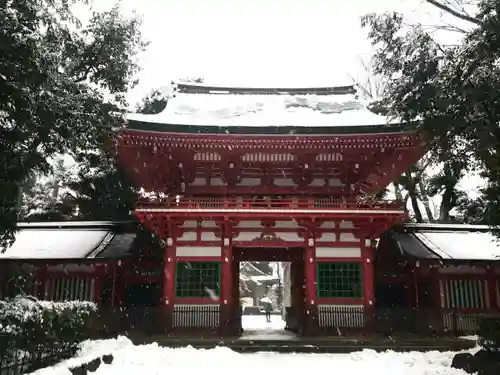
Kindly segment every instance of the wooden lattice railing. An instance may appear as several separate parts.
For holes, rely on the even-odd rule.
[[[173,198],[158,199],[138,202],[137,208],[144,209],[152,208],[173,209],[184,209],[188,210],[197,209],[239,209],[244,210],[267,209],[304,210],[317,210],[334,209],[343,210],[348,209],[357,210],[403,210],[403,205],[401,201],[393,200],[381,200],[363,199],[351,200],[343,198],[276,198],[272,197],[266,198],[216,197],[171,197]]]

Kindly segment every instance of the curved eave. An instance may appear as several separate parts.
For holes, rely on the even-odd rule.
[[[356,90],[353,85],[341,86],[313,87],[234,87],[187,83],[173,83],[176,87],[177,92],[189,94],[214,94],[237,95],[278,95],[282,94],[291,95],[307,95],[311,94],[318,95],[338,95],[355,94]]]
[[[397,132],[416,132],[416,124],[389,124],[358,126],[330,126],[318,127],[314,126],[308,127],[301,126],[275,125],[249,126],[241,126],[193,125],[175,124],[153,123],[129,120],[128,119],[126,129],[148,132],[173,133],[202,134],[228,134],[251,135],[306,135],[310,136],[351,134],[399,133]]]

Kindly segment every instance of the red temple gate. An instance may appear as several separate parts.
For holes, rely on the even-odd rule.
[[[183,84],[176,87],[177,96],[171,99],[164,112],[157,115],[131,115],[127,125],[118,138],[119,161],[130,171],[135,183],[149,193],[145,199],[137,204],[135,215],[165,242],[162,304],[167,316],[166,330],[193,328],[235,330],[240,307],[236,292],[237,276],[236,262],[244,250],[247,259],[258,260],[296,249],[301,251],[304,287],[300,305],[302,330],[307,333],[340,326],[359,330],[365,326],[364,314],[375,306],[372,257],[376,240],[380,234],[406,218],[402,202],[379,201],[371,197],[419,159],[423,152],[418,135],[397,125],[390,126],[358,105],[352,87],[312,89],[241,89],[209,87]],[[223,109],[194,110],[186,104],[202,100],[211,103],[222,98]],[[251,105],[247,109],[248,120],[242,119],[240,101],[233,108],[229,105],[234,98],[247,98]],[[263,114],[269,106],[275,110],[277,103],[283,105],[283,117],[274,117],[275,124]],[[295,118],[309,113],[309,123],[277,126]],[[355,319],[342,321],[334,314],[351,310]],[[215,114],[226,113],[219,123]],[[317,100],[311,106],[306,100]],[[226,114],[232,108],[232,117]]]

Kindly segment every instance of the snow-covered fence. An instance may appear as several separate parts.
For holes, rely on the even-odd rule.
[[[0,375],[20,374],[60,360],[66,357],[73,355],[79,342],[88,337],[88,327],[92,316],[96,309],[95,304],[87,302],[54,302],[40,301],[30,297],[17,297],[12,299],[0,301]]]

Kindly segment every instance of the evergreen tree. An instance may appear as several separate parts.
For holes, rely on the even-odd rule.
[[[437,41],[434,34],[421,24],[408,25],[401,14],[389,13],[380,15],[370,14],[363,18],[362,23],[369,31],[369,36],[375,48],[375,73],[383,76],[387,80],[380,106],[387,108],[389,113],[405,122],[414,123],[426,139],[437,162],[444,163],[443,173],[432,181],[435,191],[440,191],[444,196],[440,219],[448,220],[452,208],[458,204],[460,196],[456,189],[458,179],[470,170],[481,170],[488,183],[483,198],[488,208],[485,212],[488,224],[495,226],[500,224],[500,130],[498,126],[500,119],[500,69],[497,63],[500,53],[500,20],[497,11],[500,7],[500,0],[482,0],[477,2],[477,13],[467,14],[464,9],[451,7],[448,1],[426,0],[440,11],[446,12],[462,22],[468,23],[467,27],[446,27],[462,34],[456,45],[445,45]],[[464,3],[456,0],[455,4]]]
[[[91,150],[102,150],[110,141],[113,128],[122,123],[121,114],[125,108],[124,94],[135,83],[133,78],[138,69],[135,59],[136,54],[145,47],[139,29],[139,22],[136,18],[124,19],[116,8],[106,12],[93,14],[87,25],[82,25],[72,10],[74,3],[87,1],[43,0],[9,1],[0,0],[0,44],[2,48],[0,59],[0,233],[3,242],[11,240],[14,228],[19,215],[23,187],[34,176],[50,172],[49,159],[58,154],[70,154],[79,159],[85,158]]]

